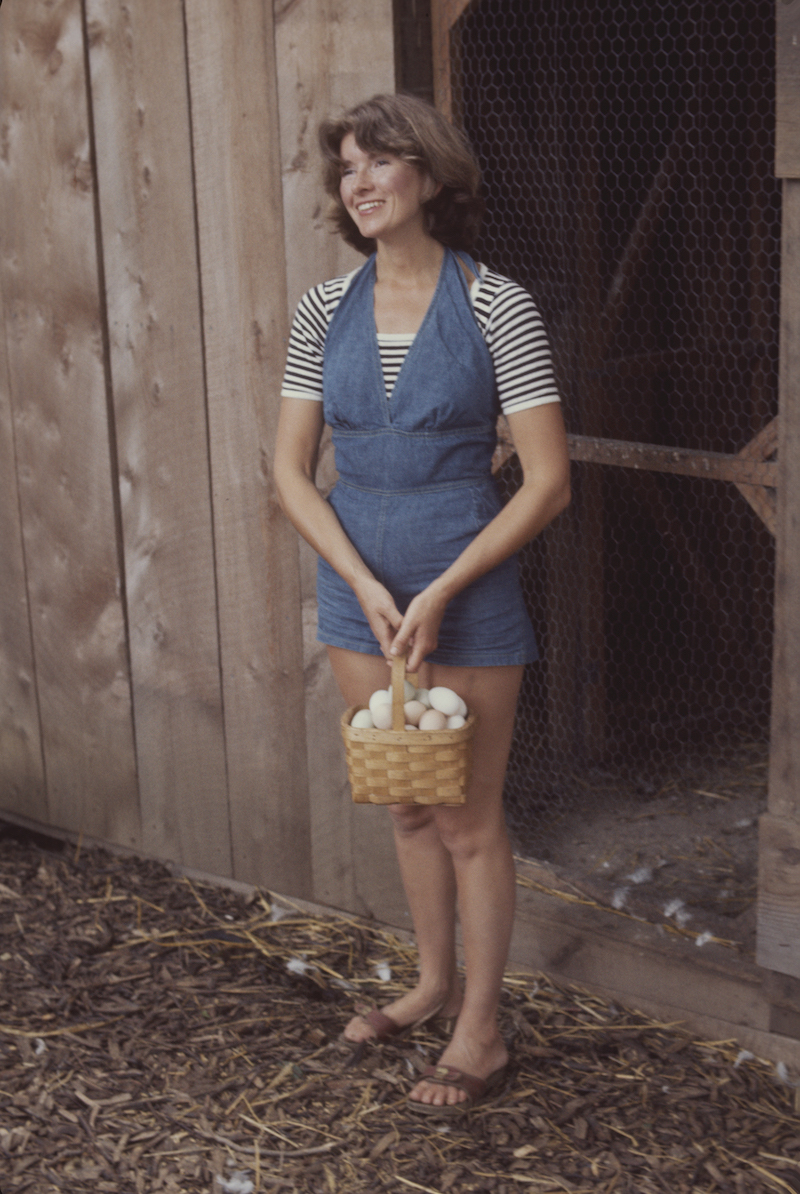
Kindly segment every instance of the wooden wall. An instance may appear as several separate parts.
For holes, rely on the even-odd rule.
[[[234,0],[223,6],[208,0],[25,0],[0,14],[0,295],[5,333],[0,348],[0,813],[119,844],[196,869],[346,906],[357,905],[351,857],[332,860],[332,850],[352,844],[336,727],[340,703],[315,643],[309,564],[274,499],[270,462],[290,314],[303,288],[354,263],[326,229],[316,173],[315,125],[328,111],[393,85],[391,0]]]

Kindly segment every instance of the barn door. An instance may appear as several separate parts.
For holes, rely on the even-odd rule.
[[[616,775],[635,773],[643,791],[653,791],[681,765],[725,754],[765,781],[770,725],[778,474],[778,349],[781,193],[774,171],[774,6],[735,6],[721,0],[645,6],[580,0],[438,0],[433,9],[436,102],[466,129],[481,158],[489,207],[478,256],[528,287],[537,298],[549,328],[564,401],[573,462],[574,502],[525,560],[530,606],[548,650],[544,679],[526,681],[515,752],[521,818],[535,789],[543,817],[558,814],[570,784],[589,781],[599,768]],[[498,477],[513,487],[513,462],[500,455]],[[800,2],[778,5],[788,25]]]

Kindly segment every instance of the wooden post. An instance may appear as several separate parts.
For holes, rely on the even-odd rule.
[[[775,638],[768,813],[762,818],[760,836],[758,924],[758,962],[767,968],[800,977],[800,624],[798,619],[800,590],[800,447],[800,209],[800,178],[784,181],[782,237],[782,267],[780,421],[778,456],[779,468],[775,605]]]
[[[232,874],[228,820],[204,385],[182,0],[151,0],[128,7],[109,0],[88,0],[87,10],[114,403],[139,775],[143,818],[143,848],[147,853],[221,875]]]
[[[780,390],[779,473],[775,608],[775,639],[768,813],[761,820],[760,832],[757,960],[761,966],[800,978],[800,467],[800,214],[800,0],[777,3],[778,63],[776,173],[785,179],[783,189]]]
[[[14,424],[16,464],[47,790],[47,816],[34,786],[34,808],[52,825],[135,846],[141,841],[121,579],[116,532],[96,237],[95,196],[91,157],[80,0],[28,0],[3,10],[0,71],[4,95],[0,205],[1,274],[7,324],[8,378]]]
[[[301,609],[296,536],[276,503],[271,467],[288,328],[275,55],[272,6],[256,0],[221,5],[215,0],[195,0],[185,8],[192,118],[215,531],[220,632],[234,872],[238,880],[266,882],[277,891],[302,896],[311,894],[311,852],[304,715],[304,687]]]
[[[455,100],[453,85],[450,37],[451,30],[468,6],[470,0],[432,0],[431,7],[433,59],[434,96],[436,107],[452,120],[454,116]]]

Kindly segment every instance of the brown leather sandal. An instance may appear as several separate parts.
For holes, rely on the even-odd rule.
[[[507,1063],[484,1079],[468,1074],[453,1067],[441,1065],[427,1067],[419,1076],[417,1081],[425,1080],[446,1086],[452,1086],[465,1092],[467,1098],[458,1103],[441,1105],[429,1104],[409,1097],[406,1102],[410,1108],[421,1114],[457,1118],[471,1110],[480,1102],[497,1092],[506,1080],[508,1069]]]

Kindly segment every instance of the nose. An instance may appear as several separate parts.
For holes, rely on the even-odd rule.
[[[357,167],[353,181],[354,190],[362,191],[368,188],[370,181],[370,176],[368,167],[365,163]]]

